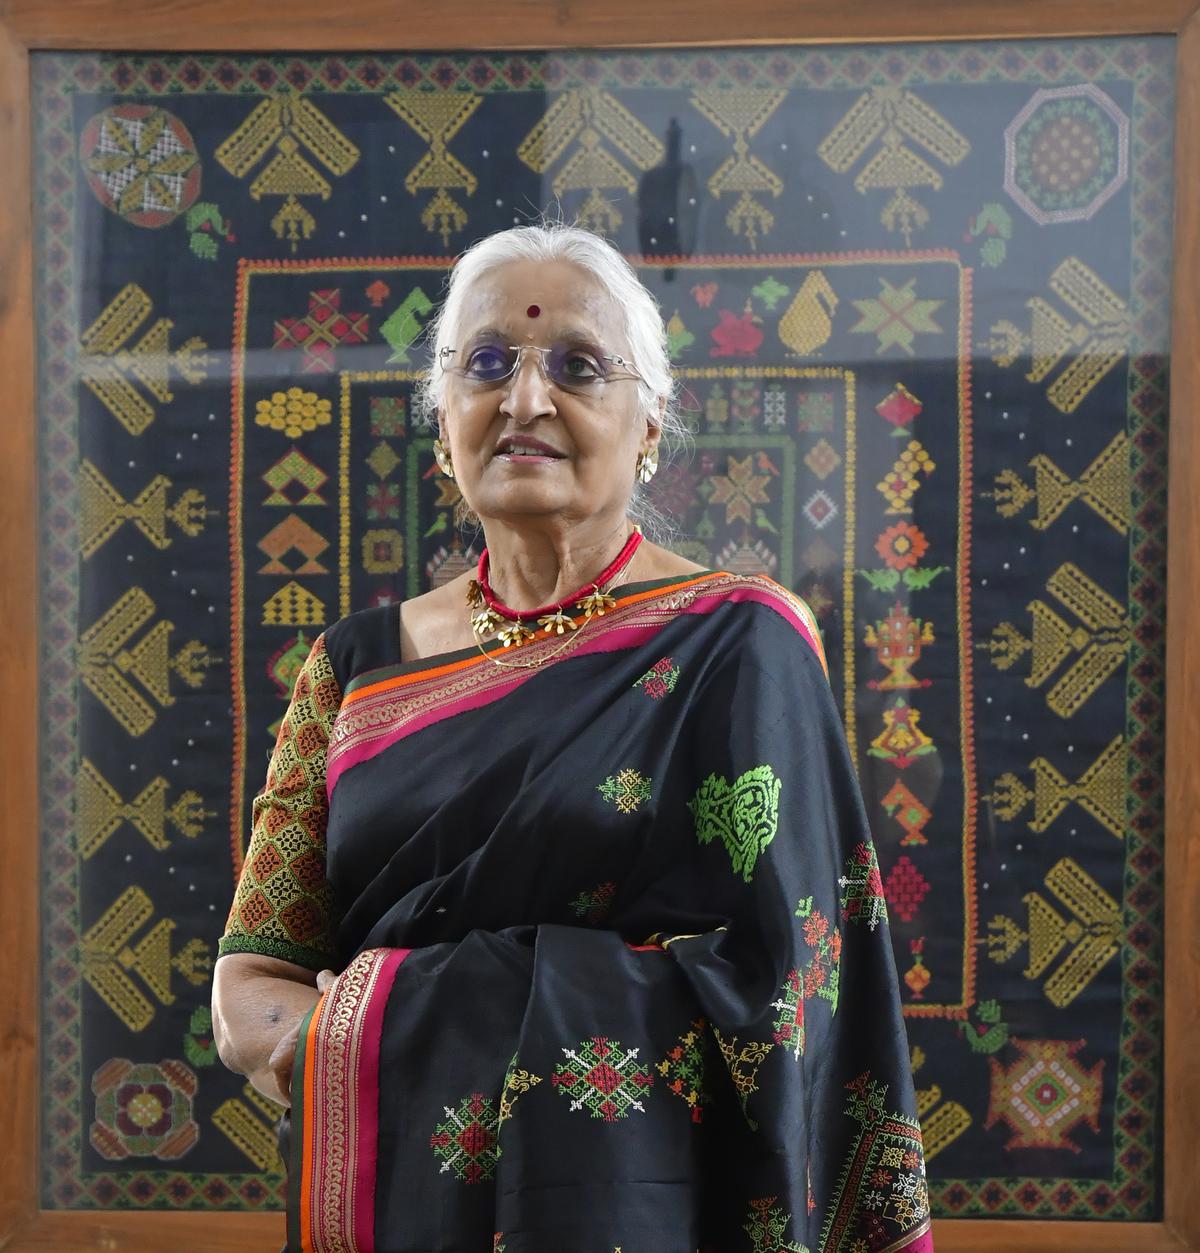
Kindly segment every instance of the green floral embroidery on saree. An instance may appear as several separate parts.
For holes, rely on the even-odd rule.
[[[769,765],[759,765],[741,774],[732,783],[713,773],[703,782],[688,806],[695,820],[697,838],[702,845],[721,839],[731,860],[734,872],[741,874],[745,882],[750,882],[757,859],[774,837],[778,826],[778,809],[781,781]]]

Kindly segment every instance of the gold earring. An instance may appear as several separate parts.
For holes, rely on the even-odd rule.
[[[657,446],[639,452],[635,467],[635,474],[638,481],[643,484],[648,484],[658,470],[659,458]]]
[[[450,450],[440,437],[434,440],[433,449],[436,462],[442,473],[452,481],[455,477]]]

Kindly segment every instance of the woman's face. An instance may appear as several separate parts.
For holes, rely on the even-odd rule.
[[[660,433],[641,411],[635,379],[611,379],[581,394],[547,381],[537,351],[524,351],[515,375],[494,384],[476,382],[448,372],[439,419],[440,434],[449,447],[458,484],[466,501],[483,520],[495,518],[516,522],[555,515],[565,522],[623,516],[632,490],[638,453],[656,444]],[[496,370],[512,346],[531,345],[556,348],[559,367],[573,377],[588,378],[598,368],[619,369],[601,359],[606,354],[630,358],[614,300],[589,272],[569,262],[520,261],[506,263],[480,278],[467,296],[459,337],[448,363],[484,377]]]

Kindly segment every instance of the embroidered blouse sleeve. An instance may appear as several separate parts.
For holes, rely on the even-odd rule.
[[[342,696],[322,635],[317,639],[299,675],[271,757],[265,786],[252,805],[252,836],[218,953],[251,952],[282,959],[317,971],[334,963],[334,905],[326,874],[326,830],[328,811],[326,788],[327,747]]]

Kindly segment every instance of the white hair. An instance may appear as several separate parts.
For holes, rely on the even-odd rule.
[[[430,360],[415,396],[417,412],[432,426],[445,394],[446,376],[438,364],[442,349],[456,346],[470,292],[477,281],[500,266],[514,261],[571,262],[591,274],[615,304],[632,361],[640,377],[637,388],[641,411],[651,424],[661,429],[660,456],[665,462],[676,443],[685,443],[691,432],[678,411],[676,382],[671,373],[665,326],[658,303],[629,263],[609,241],[585,229],[556,221],[507,229],[481,239],[460,256],[450,272],[443,304],[425,328],[424,338],[430,345]],[[671,525],[658,509],[643,496],[644,489],[635,482],[629,512],[653,538],[667,538]]]

